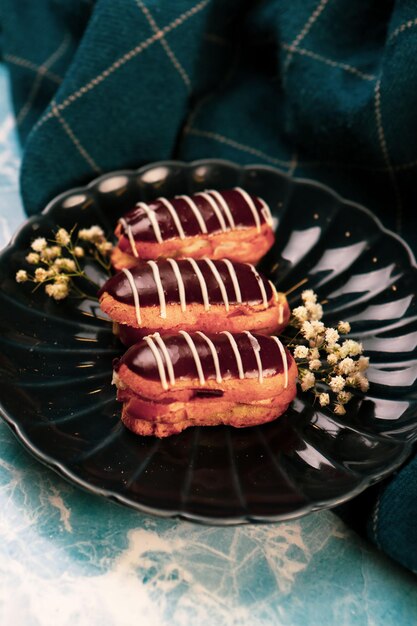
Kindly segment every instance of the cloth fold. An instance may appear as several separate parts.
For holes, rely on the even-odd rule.
[[[162,159],[220,157],[244,163],[267,163],[294,175],[315,179],[327,184],[346,197],[369,206],[389,228],[395,229],[417,249],[416,175],[417,165],[417,8],[414,0],[36,0],[0,0],[0,42],[3,60],[9,68],[17,122],[24,151],[20,185],[27,213],[38,213],[53,196],[71,186],[83,184],[100,173]],[[366,492],[361,525],[380,547],[413,570],[417,568],[417,533],[411,521],[417,508],[417,463],[415,459],[377,490]]]

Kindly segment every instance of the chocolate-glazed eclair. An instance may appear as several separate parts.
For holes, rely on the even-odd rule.
[[[285,295],[277,292],[274,285],[257,271],[253,264],[233,263],[229,260],[193,259],[176,260],[172,259],[162,259],[157,261],[142,261],[133,268],[125,268],[106,282],[99,292],[100,307],[114,322],[115,331],[125,345],[131,345],[145,335],[154,332],[169,334],[179,330],[213,332],[224,330],[235,332],[246,330],[269,333],[279,333],[288,323],[290,311]]]
[[[159,198],[150,203],[140,202],[120,220],[115,231],[119,242],[112,252],[112,264],[117,269],[133,267],[138,259],[177,258],[191,257],[197,259],[208,257],[214,259],[226,258],[237,261],[256,263],[262,258],[272,245],[274,241],[271,212],[264,200],[252,195],[240,188],[221,191],[207,190],[190,196],[182,194],[171,199]]]
[[[248,332],[232,334],[226,331],[218,334],[193,333],[182,332],[162,338],[158,333],[146,337],[130,348],[115,365],[113,381],[118,388],[117,399],[123,403],[122,422],[136,434],[163,437],[178,433],[190,426],[226,424],[237,427],[253,426],[274,420],[284,412],[295,396],[296,388],[297,367],[294,360],[278,338]]]

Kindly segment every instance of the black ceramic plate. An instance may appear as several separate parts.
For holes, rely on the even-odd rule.
[[[394,470],[406,459],[417,432],[417,396],[413,387],[417,374],[416,265],[405,243],[382,227],[369,211],[344,200],[325,187],[314,182],[293,180],[269,166],[240,167],[229,162],[209,160],[191,163],[167,162],[154,164],[135,171],[122,171],[105,175],[88,186],[69,191],[52,201],[42,214],[27,221],[1,256],[0,263],[0,412],[22,442],[39,459],[71,481],[91,491],[145,512],[219,524],[282,520],[341,503]],[[361,341],[373,364],[368,374],[372,384],[366,398],[357,397],[349,404],[347,416],[339,417],[314,405],[308,395],[300,394],[286,414],[275,422],[259,427],[239,430],[225,427],[191,429],[162,441],[134,436],[119,421],[120,408],[110,383],[112,359],[122,351],[93,300],[56,302],[15,282],[14,277],[34,236],[47,236],[58,226],[101,224],[110,234],[118,217],[137,200],[239,185],[264,197],[278,220],[277,242],[262,266],[283,292],[303,279],[327,301],[325,319],[329,325],[343,319],[351,321],[353,337]],[[299,301],[300,288],[289,296],[292,307]]]

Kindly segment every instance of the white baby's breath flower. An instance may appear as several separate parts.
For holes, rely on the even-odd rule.
[[[62,251],[60,246],[50,246],[52,247],[47,247],[41,252],[41,256],[43,260],[52,260],[59,256],[60,255]]]
[[[327,328],[325,332],[325,338],[326,342],[330,345],[334,345],[337,342],[339,338],[339,334],[336,329],[332,328]]]
[[[315,321],[304,321],[301,327],[301,332],[305,338],[309,340],[312,339],[316,339],[318,335],[324,333],[324,325],[322,322],[313,320]]]
[[[362,372],[366,370],[369,366],[369,357],[361,356],[360,357],[356,363],[357,369],[360,372]]]
[[[104,237],[104,233],[100,226],[94,225],[87,229],[81,229],[78,234],[78,237],[82,240],[93,242],[93,243],[99,241]]]
[[[75,272],[76,270],[76,266],[75,262],[71,259],[65,258],[58,258],[54,263],[54,267],[58,269],[59,270],[61,270],[69,272]]]
[[[66,285],[69,284],[70,280],[70,278],[68,275],[64,274],[57,274],[54,278],[54,282],[57,284],[62,284]]]
[[[328,406],[330,402],[330,397],[328,393],[322,393],[318,395],[319,399],[320,406],[325,407],[323,406]]]
[[[315,360],[320,359],[320,353],[318,349],[316,348],[311,348],[309,351],[309,357],[308,355],[309,360]]]
[[[49,276],[49,272],[43,268],[37,268],[35,271],[35,276],[34,274],[35,282],[36,282],[40,283],[45,281]]]
[[[75,256],[75,257],[79,258],[83,257],[85,253],[83,248],[80,246],[75,246],[73,251]]]
[[[356,370],[356,365],[355,361],[351,358],[347,357],[340,361],[338,365],[337,370],[342,374],[347,375],[351,373]]]
[[[340,349],[340,356],[343,358],[349,356],[356,356],[361,354],[363,350],[362,346],[359,342],[349,339],[344,341]]]
[[[308,313],[306,307],[304,306],[299,306],[295,308],[292,311],[293,316],[298,320],[296,321],[302,322],[307,321],[308,317]]]
[[[35,264],[39,263],[40,259],[40,255],[38,253],[32,252],[26,256],[26,261],[30,264]]]
[[[327,355],[327,361],[329,365],[333,366],[337,364],[339,359],[337,354],[335,353],[331,353]]]
[[[330,378],[329,382],[329,386],[330,386],[333,392],[337,393],[343,390],[345,386],[346,382],[344,378],[343,377],[338,375],[339,376],[334,376]]]
[[[346,414],[346,410],[342,404],[338,403],[336,403],[334,407],[334,413],[337,415],[344,415]]]
[[[53,284],[49,284],[45,286],[45,291],[47,295],[58,301],[63,299],[67,297],[69,292],[68,285],[61,283],[55,283]]]
[[[367,378],[365,376],[361,374],[357,374],[356,377],[357,384],[361,391],[365,392],[369,390],[369,382]]]
[[[303,345],[297,345],[294,350],[294,358],[299,359],[303,359],[307,358],[309,351],[307,347]]]
[[[47,242],[45,238],[41,237],[39,237],[34,240],[31,245],[32,250],[36,252],[41,252],[43,249],[47,247]]]
[[[66,229],[62,228],[60,228],[57,232],[55,237],[58,244],[63,245],[61,246],[66,246],[70,243],[71,239],[70,235]]]
[[[16,282],[21,283],[26,282],[28,279],[28,275],[26,271],[24,270],[19,270],[16,274]]]
[[[311,388],[314,387],[316,381],[315,378],[314,374],[308,371],[303,374],[301,383],[301,387],[303,391],[306,391]]]
[[[112,242],[104,241],[96,244],[97,250],[104,256],[110,252],[113,248]]]
[[[304,290],[301,295],[301,297],[304,303],[309,303],[313,304],[316,303],[317,299],[317,295],[315,293],[312,289],[307,289],[309,290]]]
[[[310,320],[320,320],[323,316],[323,309],[321,305],[320,304],[307,302],[306,305],[306,309],[308,313],[308,316]]]
[[[338,328],[339,333],[344,334],[348,333],[351,331],[351,327],[349,323],[348,322],[340,321],[337,328]]]
[[[321,365],[321,361],[318,359],[314,359],[310,361],[309,365],[309,369],[313,371],[320,369]]]
[[[337,399],[339,403],[344,404],[348,403],[351,399],[352,397],[352,393],[346,391],[342,391],[337,395]]]

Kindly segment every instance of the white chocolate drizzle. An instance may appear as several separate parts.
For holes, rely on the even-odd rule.
[[[168,385],[167,381],[163,362],[160,353],[155,345],[151,336],[146,336],[142,339],[147,343],[153,354],[156,361],[160,378],[161,383],[164,390],[168,390]]]
[[[237,303],[242,303],[242,299],[238,278],[235,269],[233,265],[230,260],[226,259],[222,259],[223,263],[225,264],[229,271],[230,276],[232,281],[235,292],[236,299]]]
[[[176,382],[173,365],[172,361],[164,341],[160,335],[161,334],[157,332],[150,336],[155,339],[164,356],[167,368],[170,384],[174,386]]]
[[[263,305],[266,309],[268,306],[268,300],[265,288],[264,283],[261,277],[254,266],[250,264],[245,264],[249,267],[250,267],[252,272],[255,276],[258,282],[259,288],[260,288],[260,292],[262,297]]]
[[[126,221],[124,218],[119,218],[119,222],[124,230],[124,234],[127,235],[132,251],[133,255],[137,258],[139,257],[138,252],[135,243],[131,227]]]
[[[123,267],[122,271],[126,276],[130,285],[132,293],[134,299],[136,318],[139,327],[142,322],[141,319],[139,293],[132,274],[129,269]]]
[[[177,281],[178,286],[180,303],[182,312],[186,312],[186,299],[184,282],[178,265],[176,261],[171,258],[167,258],[167,260],[170,264],[172,268]]]
[[[191,258],[185,259],[191,264],[195,272],[199,282],[202,294],[204,306],[206,311],[210,309],[210,304],[207,286],[206,282],[202,273],[195,260]]]
[[[176,210],[172,203],[164,197],[160,197],[156,200],[160,202],[167,208],[169,212],[177,229],[180,239],[185,239],[185,235],[180,219]]]
[[[216,382],[220,384],[223,380],[221,373],[219,360],[216,349],[213,343],[210,338],[200,331],[197,331],[196,335],[197,334],[201,336],[205,340],[209,347],[211,352],[214,364],[216,375]]]
[[[190,349],[194,359],[197,371],[199,378],[200,385],[204,385],[206,381],[204,375],[200,358],[193,340],[189,334],[185,331],[181,330],[179,332],[185,339]]]
[[[272,228],[273,224],[273,220],[271,212],[269,207],[262,198],[258,198],[262,206],[261,209],[261,214],[262,214],[264,218],[266,223]]]
[[[234,190],[238,192],[244,199],[252,212],[257,229],[259,233],[261,229],[261,224],[258,212],[256,207],[252,199],[248,193],[243,189],[239,187],[235,187]]]
[[[181,199],[185,201],[193,212],[199,224],[202,233],[207,234],[207,227],[202,214],[200,210],[196,204],[190,196],[184,195],[175,196],[177,199]]]
[[[279,305],[278,323],[281,324],[283,323],[284,319],[284,308],[282,304]]]
[[[223,281],[215,265],[211,259],[204,259],[208,266],[209,266],[216,281],[219,286],[225,307],[226,311],[228,312],[230,308],[229,306],[229,302],[226,289]]]
[[[261,348],[257,338],[252,335],[249,331],[244,331],[246,335],[247,335],[249,339],[254,352],[257,364],[258,370],[258,379],[260,384],[264,383],[263,382],[263,368],[261,359],[260,354]]]
[[[136,206],[143,209],[147,215],[153,228],[156,239],[158,243],[163,243],[163,240],[158,222],[156,218],[155,213],[147,204],[143,202],[139,202]]]
[[[284,367],[284,388],[288,388],[288,362],[286,353],[282,343],[281,342],[276,336],[272,336],[272,339],[277,343],[282,359]]]
[[[160,317],[164,319],[167,317],[166,310],[166,303],[164,291],[163,286],[161,279],[158,265],[152,260],[146,262],[151,267],[153,274],[158,293],[159,300],[160,306]]]
[[[245,376],[243,368],[243,364],[239,349],[235,339],[232,334],[228,331],[222,331],[221,334],[225,334],[228,338],[236,359],[237,367],[238,369],[239,379],[244,379]]]
[[[269,283],[271,287],[274,297],[275,302],[278,302],[279,300],[279,296],[276,288],[274,284],[271,280],[268,280]]]
[[[214,197],[210,196],[207,192],[199,192],[199,193],[195,195],[198,195],[202,197],[209,203],[213,210],[219,222],[222,232],[226,232],[227,231],[227,227],[223,216],[217,204],[213,198]]]
[[[214,197],[222,208],[229,222],[231,229],[235,229],[236,227],[233,216],[227,203],[224,198],[218,191],[214,190],[207,190],[207,193]]]

